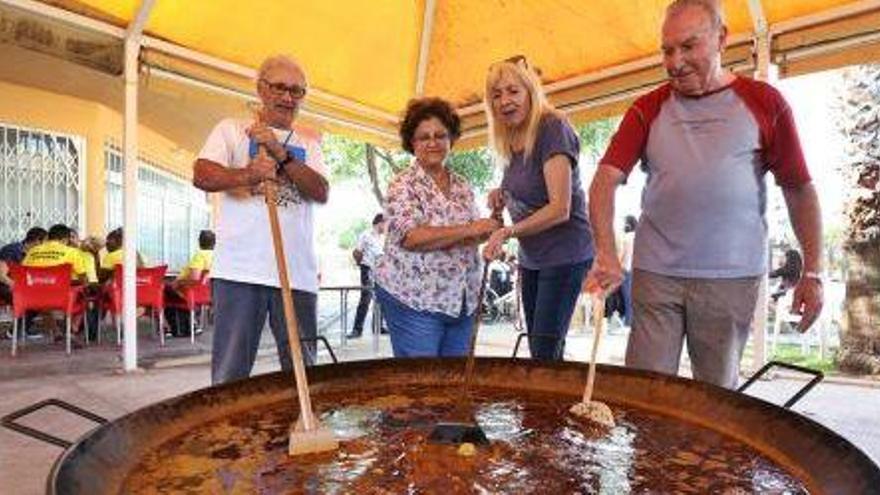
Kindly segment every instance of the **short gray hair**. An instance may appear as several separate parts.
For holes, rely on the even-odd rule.
[[[276,67],[283,66],[294,68],[300,72],[305,79],[306,75],[300,64],[293,58],[287,55],[279,54],[268,57],[264,60],[260,66],[257,73],[257,80],[262,79],[269,70]]]
[[[699,7],[707,14],[713,28],[719,28],[725,25],[723,11],[719,0],[674,0],[666,7],[666,17],[676,14],[688,7]]]

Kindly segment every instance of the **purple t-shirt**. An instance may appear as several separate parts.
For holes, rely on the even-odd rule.
[[[504,173],[501,185],[508,210],[515,223],[523,219],[549,203],[549,197],[543,173],[544,164],[555,155],[562,155],[568,158],[572,168],[570,218],[565,222],[535,235],[519,238],[519,260],[522,267],[533,270],[586,261],[593,257],[593,247],[584,191],[581,184],[578,163],[580,145],[578,137],[569,123],[555,113],[548,113],[542,119],[531,155],[524,158],[523,153],[515,153]]]

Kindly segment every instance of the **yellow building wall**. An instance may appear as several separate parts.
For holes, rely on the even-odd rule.
[[[0,122],[12,125],[78,136],[85,140],[84,187],[84,223],[86,235],[104,235],[105,199],[105,171],[104,154],[105,144],[112,143],[121,147],[123,120],[122,114],[104,105],[69,96],[0,81]],[[139,128],[139,154],[174,175],[189,180],[192,175],[191,163],[196,153],[181,148],[155,130],[142,125]]]

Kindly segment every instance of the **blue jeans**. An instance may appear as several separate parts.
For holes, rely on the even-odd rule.
[[[411,308],[380,287],[375,286],[375,295],[389,329],[394,357],[446,357],[463,356],[468,353],[471,333],[473,329],[473,315],[466,315],[466,307],[463,303],[461,312],[456,318],[439,312],[419,311]]]
[[[523,308],[527,330],[530,336],[529,345],[531,356],[539,360],[563,360],[565,340],[573,312],[580,292],[583,279],[592,263],[591,259],[586,261],[535,270],[520,268]]]
[[[215,328],[212,345],[212,385],[248,378],[256,358],[260,339],[267,317],[275,340],[282,371],[289,372],[293,369],[280,289],[271,287],[219,279],[212,279],[212,293]],[[317,294],[293,289],[294,310],[301,339],[314,339],[317,334]],[[307,366],[314,363],[316,352],[316,343],[310,340],[302,344],[303,358]]]

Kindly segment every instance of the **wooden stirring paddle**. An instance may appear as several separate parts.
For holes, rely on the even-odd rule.
[[[601,402],[592,400],[592,396],[595,379],[596,364],[599,345],[605,324],[605,299],[604,294],[594,294],[591,296],[593,304],[592,316],[594,337],[587,381],[582,401],[573,405],[568,411],[573,415],[607,428],[613,428],[615,423],[613,414],[609,406]]]

